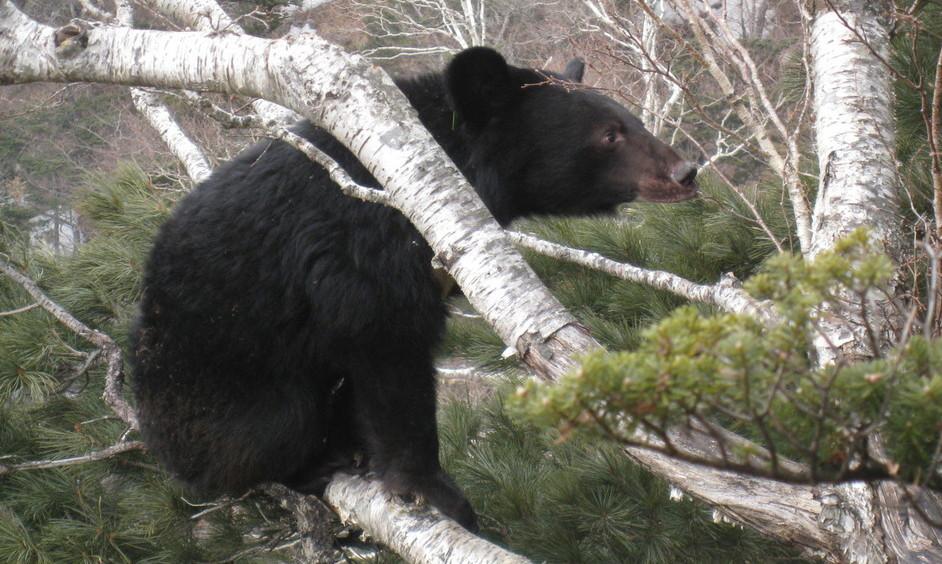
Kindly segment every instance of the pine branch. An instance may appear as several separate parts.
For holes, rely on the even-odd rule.
[[[65,326],[87,341],[99,348],[105,356],[107,363],[105,387],[103,398],[116,414],[132,428],[138,428],[137,416],[122,396],[123,384],[123,358],[119,347],[111,337],[84,324],[47,296],[34,281],[9,264],[6,260],[0,257],[0,271],[12,279],[25,289],[39,305]]]
[[[33,461],[10,465],[0,464],[0,476],[5,476],[15,472],[24,471],[56,468],[108,459],[122,453],[137,450],[146,450],[145,444],[141,441],[124,441],[103,449],[90,452],[86,454],[62,459]]]

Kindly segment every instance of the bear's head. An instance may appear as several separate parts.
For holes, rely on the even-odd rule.
[[[500,54],[490,48],[476,47],[458,53],[445,72],[446,90],[457,121],[470,138],[469,176],[496,218],[504,225],[516,217],[533,214],[587,214],[612,212],[619,204],[638,199],[654,202],[678,202],[697,196],[696,167],[644,129],[640,120],[619,104],[596,92],[578,87],[584,67],[580,60],[571,61],[562,75],[509,66]]]

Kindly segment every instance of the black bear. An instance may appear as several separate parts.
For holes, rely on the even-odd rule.
[[[257,484],[273,480],[306,492],[322,489],[333,470],[353,465],[354,453],[361,452],[391,493],[419,496],[470,529],[476,520],[468,501],[439,466],[433,350],[442,335],[446,314],[430,262],[434,253],[409,221],[394,209],[345,197],[322,168],[283,142],[265,141],[241,153],[184,198],[160,231],[147,264],[140,313],[132,338],[133,383],[143,438],[161,463],[183,482],[204,493],[237,493]],[[641,122],[617,103],[599,94],[567,83],[581,80],[583,65],[574,60],[560,76],[509,66],[495,50],[474,47],[457,55],[444,72],[397,82],[425,125],[470,181],[500,223],[530,214],[587,214],[607,212],[637,197],[664,202],[685,200],[696,195],[696,168],[643,129]],[[359,184],[379,186],[347,148],[324,131],[304,122],[296,130],[339,162]]]

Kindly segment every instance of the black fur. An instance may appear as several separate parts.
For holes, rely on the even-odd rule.
[[[265,141],[243,152],[182,200],[159,233],[146,270],[140,316],[133,337],[133,383],[144,438],[161,463],[186,484],[204,493],[237,493],[261,482],[277,481],[302,490],[318,490],[337,468],[350,467],[354,451],[365,451],[370,465],[393,493],[419,495],[470,529],[476,521],[470,505],[439,465],[434,374],[431,352],[443,333],[445,312],[430,265],[433,252],[415,229],[397,210],[344,197],[323,169],[280,141]],[[677,155],[646,133],[626,110],[598,94],[555,86],[521,87],[546,81],[543,74],[507,66],[496,52],[478,47],[458,55],[445,74],[398,82],[423,122],[475,186],[487,205],[502,224],[527,213],[595,213],[632,199],[647,177],[669,177]],[[352,154],[326,132],[303,122],[296,131],[332,156],[362,185],[378,185]],[[605,127],[620,127],[636,145],[630,152],[615,150],[597,140]],[[569,69],[581,77],[581,65]]]

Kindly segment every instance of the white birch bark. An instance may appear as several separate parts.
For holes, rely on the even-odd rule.
[[[393,501],[378,483],[337,473],[325,491],[325,500],[337,508],[342,520],[356,522],[385,542],[390,541],[396,552],[409,562],[424,564],[522,564],[529,563],[527,559],[507,551],[468,532],[452,521],[444,518],[434,509],[407,507]]]
[[[832,0],[813,20],[810,50],[813,62],[817,152],[821,176],[813,215],[810,257],[832,248],[835,242],[859,227],[868,227],[872,238],[895,258],[900,247],[898,184],[895,160],[894,96],[891,75],[883,65],[889,54],[889,27],[893,4],[888,0]],[[942,561],[942,535],[916,514],[901,487],[889,482],[868,484],[858,483],[818,488],[818,496],[826,506],[819,519],[821,527],[835,534],[847,562]],[[835,362],[838,358],[873,355],[864,338],[841,321],[823,316],[823,335],[815,342],[820,364]],[[922,510],[938,519],[941,498],[931,493],[918,501]]]
[[[420,230],[458,281],[475,307],[532,368],[551,380],[574,365],[573,356],[599,346],[556,301],[520,257],[469,186],[416,119],[404,97],[385,75],[360,58],[345,56],[340,50],[310,34],[277,41],[227,34],[176,33],[98,28],[87,31],[88,46],[60,59],[52,39],[56,31],[27,19],[9,0],[0,0],[0,82],[57,81],[90,81],[222,91],[251,96],[267,96],[326,127],[358,156],[385,187],[390,198]],[[686,480],[678,485],[711,504],[734,498],[757,500],[749,519],[780,539],[806,538],[815,507],[795,497],[795,517],[783,523],[781,511],[768,509],[763,501],[782,491],[775,483],[739,477],[726,472],[700,468],[685,477],[661,465],[662,476]],[[842,560],[842,540],[830,534],[807,541],[817,553],[832,561]],[[657,456],[643,449],[632,449],[633,458],[656,469]],[[931,551],[938,548],[937,539],[909,535]],[[716,491],[715,484],[723,484],[723,496]],[[782,495],[783,505],[791,498]],[[810,513],[798,507],[812,507]]]
[[[889,1],[833,0],[835,10],[819,13],[813,23],[811,33],[811,55],[813,60],[816,137],[820,177],[812,224],[812,242],[807,254],[812,258],[821,252],[832,248],[835,242],[861,227],[869,228],[872,239],[892,257],[897,257],[900,249],[898,179],[895,162],[895,124],[893,112],[894,97],[891,76],[883,63],[889,55],[889,15],[893,6]],[[832,364],[839,356],[866,357],[880,352],[870,350],[860,328],[855,330],[847,323],[824,315],[823,330],[815,344],[820,364]]]
[[[131,88],[130,92],[134,106],[158,133],[171,152],[183,165],[189,177],[196,182],[206,179],[211,173],[211,167],[200,148],[194,143],[189,138],[173,117],[169,110],[155,95],[140,88]],[[133,27],[133,9],[128,0],[115,0],[115,8],[114,19],[122,26]]]
[[[192,142],[174,118],[169,110],[155,95],[140,88],[131,88],[130,92],[134,106],[158,133],[171,152],[183,165],[188,176],[196,183],[208,178],[212,170],[202,151],[196,144]],[[133,27],[133,10],[128,0],[115,0],[115,10],[114,19],[122,26]]]
[[[147,6],[156,11],[195,30],[211,33],[225,32],[236,34],[244,34],[244,30],[223,10],[215,0],[136,0],[139,4]],[[286,127],[302,119],[300,115],[289,109],[264,99],[259,98],[252,101],[252,108],[262,121],[262,125],[270,127]]]
[[[508,237],[518,245],[542,254],[604,272],[620,278],[648,285],[658,289],[668,291],[690,300],[712,305],[729,312],[746,314],[766,322],[774,322],[778,320],[771,308],[771,304],[759,303],[741,288],[738,281],[730,274],[715,285],[705,285],[696,283],[669,272],[643,269],[632,265],[615,261],[596,253],[567,247],[557,244],[520,232],[509,232]]]
[[[156,96],[140,88],[131,88],[132,99],[136,108],[147,120],[157,132],[174,155],[183,165],[189,177],[197,183],[208,178],[212,171],[211,167],[199,147],[190,140],[179,126],[166,106],[160,103]]]
[[[827,11],[818,15],[813,22],[811,44],[813,61],[817,151],[821,177],[813,218],[813,238],[809,253],[811,257],[833,246],[834,242],[861,226],[868,226],[874,239],[885,244],[890,251],[897,249],[899,200],[895,160],[895,130],[892,77],[870,49],[874,50],[886,60],[889,55],[888,3],[884,1],[865,1],[833,0],[839,11]],[[860,40],[857,33],[869,43],[869,47]]]

